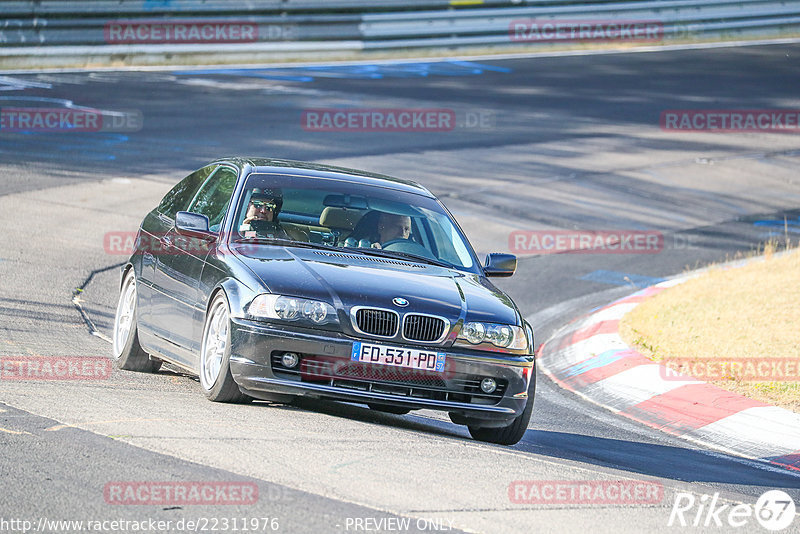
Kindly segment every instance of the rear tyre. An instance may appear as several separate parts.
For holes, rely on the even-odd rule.
[[[207,314],[202,339],[200,363],[200,383],[207,398],[215,402],[238,403],[246,403],[254,400],[250,396],[243,394],[233,379],[230,371],[231,331],[229,305],[224,293],[220,291],[215,296]]]
[[[115,316],[112,344],[112,356],[115,366],[119,369],[152,373],[157,371],[161,366],[161,360],[151,360],[149,356],[141,347],[138,339],[137,314],[138,309],[135,271],[131,268],[126,274],[122,286]]]
[[[528,399],[525,407],[522,413],[511,422],[508,426],[495,428],[487,427],[467,426],[472,437],[476,440],[503,445],[513,445],[519,442],[522,438],[527,430],[533,409],[536,377],[535,378],[535,369],[528,390]]]

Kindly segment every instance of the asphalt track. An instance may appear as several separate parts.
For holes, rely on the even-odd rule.
[[[480,253],[508,249],[512,230],[639,230],[663,232],[665,245],[658,254],[573,254],[521,255],[518,274],[497,284],[509,292],[531,320],[540,343],[575,316],[658,279],[755,249],[777,226],[762,221],[796,221],[800,212],[800,143],[797,134],[665,132],[659,128],[660,112],[671,109],[799,109],[798,43],[766,46],[544,58],[207,71],[13,73],[0,77],[0,107],[76,106],[141,113],[143,128],[124,132],[0,132],[0,319],[0,356],[41,355],[108,356],[109,344],[88,332],[87,317],[101,334],[108,334],[117,294],[119,254],[102,246],[105,233],[132,230],[172,183],[214,157],[236,154],[272,156],[347,165],[414,179],[426,185],[450,207]],[[309,402],[298,405],[223,406],[206,402],[193,378],[166,369],[155,376],[115,371],[109,380],[90,382],[0,381],[0,519],[111,520],[278,517],[281,532],[406,531],[379,520],[412,518],[409,530],[435,531],[434,526],[478,532],[652,532],[666,530],[676,492],[719,496],[727,502],[752,504],[767,489],[783,489],[800,504],[800,476],[707,450],[618,417],[557,388],[540,374],[533,419],[523,442],[512,448],[480,444],[440,414],[383,415],[355,405]],[[112,481],[248,481],[259,485],[259,502],[244,506],[120,506],[105,502],[102,488]],[[459,126],[448,132],[313,132],[302,129],[302,110],[345,106],[356,108],[432,108],[454,110]],[[656,504],[513,503],[507,488],[516,480],[557,481],[648,480],[664,485],[664,498]],[[78,287],[85,317],[70,302]],[[742,531],[710,526],[692,531]],[[761,528],[752,518],[747,531]]]

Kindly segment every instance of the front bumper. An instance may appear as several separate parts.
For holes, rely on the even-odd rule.
[[[234,318],[232,322],[230,367],[233,378],[243,391],[254,397],[270,398],[270,394],[287,394],[364,403],[386,404],[414,409],[431,409],[447,411],[480,426],[505,426],[522,412],[527,402],[529,381],[534,373],[534,356],[486,353],[418,346],[411,347],[446,352],[446,364],[443,373],[426,372],[391,366],[350,361],[354,341],[385,343],[367,338],[353,338],[339,332],[298,328]],[[280,365],[280,357],[285,351],[301,355],[301,364],[292,370]],[[495,378],[498,389],[489,396],[479,389],[480,380],[487,377]]]

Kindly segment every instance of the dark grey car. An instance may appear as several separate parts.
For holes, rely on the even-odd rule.
[[[122,369],[155,372],[165,360],[199,376],[205,395],[213,401],[242,402],[255,398],[285,401],[301,396],[365,403],[374,409],[396,413],[425,408],[447,411],[454,423],[467,425],[475,439],[512,445],[522,438],[531,416],[535,383],[533,332],[511,299],[488,280],[493,276],[510,276],[516,268],[516,257],[490,253],[483,267],[450,213],[429,191],[416,183],[350,169],[281,160],[229,158],[205,166],[178,183],[143,220],[132,256],[124,267],[114,330],[113,356]]]

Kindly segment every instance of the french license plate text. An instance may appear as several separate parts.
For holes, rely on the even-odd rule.
[[[444,371],[446,357],[446,353],[373,344],[354,342],[350,360],[356,361],[418,369],[440,372]]]

